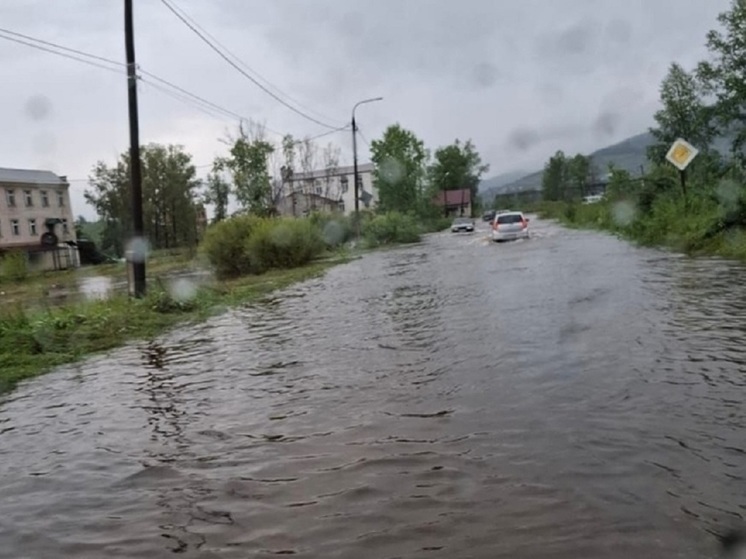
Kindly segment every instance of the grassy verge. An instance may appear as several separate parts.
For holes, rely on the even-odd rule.
[[[563,225],[573,228],[589,228],[607,231],[643,246],[659,246],[694,256],[710,255],[742,260],[746,260],[746,230],[731,218],[733,212],[715,198],[706,196],[691,196],[687,202],[677,196],[662,196],[654,201],[645,211],[631,202],[620,200],[589,204],[558,202],[543,203],[538,212],[542,217],[560,220]]]
[[[224,308],[254,301],[273,291],[319,275],[331,266],[349,260],[345,257],[337,257],[291,269],[271,271],[261,275],[243,277],[209,284],[198,288],[189,299],[178,300],[163,289],[151,289],[147,297],[139,300],[130,299],[124,295],[116,295],[106,300],[81,302],[56,308],[25,309],[20,306],[0,312],[0,392],[10,390],[20,381],[40,374],[57,366],[77,361],[91,354],[116,348],[131,340],[148,338],[159,334],[180,323],[201,321]]]
[[[367,217],[363,224],[363,244],[350,248],[352,229],[348,218],[333,216],[314,216],[310,219],[263,219],[250,216],[242,216],[223,221],[209,228],[200,252],[220,279],[210,281],[179,296],[162,287],[161,281],[171,273],[204,270],[207,263],[195,258],[195,252],[163,251],[149,256],[147,271],[150,280],[148,296],[140,300],[130,299],[120,290],[104,300],[84,300],[76,294],[81,279],[87,276],[106,276],[126,286],[126,267],[124,263],[109,264],[80,270],[30,275],[21,281],[0,283],[0,392],[8,390],[24,379],[38,375],[57,366],[74,362],[92,354],[118,347],[131,340],[151,338],[180,323],[199,321],[228,307],[256,300],[269,292],[318,275],[330,266],[352,259],[364,250],[419,241],[423,233],[444,229],[450,223],[440,218],[421,220],[409,215],[389,213]],[[56,300],[54,292],[68,290],[71,296],[62,301]]]
[[[126,282],[127,275],[125,262],[116,263],[93,266],[85,266],[80,268],[60,271],[38,272],[31,272],[21,281],[17,281],[0,274],[0,304],[4,306],[22,304],[30,300],[37,300],[48,297],[56,292],[77,292],[81,281],[91,277],[105,277],[110,278],[115,282]],[[147,271],[149,277],[165,276],[171,273],[205,268],[207,263],[194,258],[194,251],[180,250],[156,251],[150,255],[148,259]]]

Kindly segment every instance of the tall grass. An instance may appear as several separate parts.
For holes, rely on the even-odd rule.
[[[0,280],[15,282],[20,282],[26,279],[29,275],[29,271],[27,259],[25,253],[18,251],[12,251],[0,256]]]
[[[569,227],[596,228],[613,232],[645,246],[664,246],[690,254],[708,253],[741,258],[746,258],[746,234],[744,230],[746,224],[740,214],[740,202],[726,201],[713,190],[702,189],[685,199],[676,192],[666,192],[640,205],[635,198],[611,200],[586,205],[561,202],[542,203],[539,213],[542,217],[557,219]]]

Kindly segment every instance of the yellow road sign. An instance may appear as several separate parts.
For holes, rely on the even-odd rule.
[[[673,143],[665,158],[680,170],[683,171],[691,162],[699,152],[696,148],[683,139],[679,138]]]

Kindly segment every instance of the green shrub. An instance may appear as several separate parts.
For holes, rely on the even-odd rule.
[[[325,245],[329,248],[336,248],[345,244],[351,240],[354,236],[354,228],[353,219],[338,213],[316,212],[311,215],[309,219],[312,225],[317,228]]]
[[[211,225],[205,233],[201,248],[219,277],[234,277],[253,272],[246,250],[246,244],[252,233],[262,222],[260,218],[244,215],[230,218]]]
[[[421,237],[421,226],[415,217],[397,212],[391,212],[376,216],[362,224],[362,235],[369,244],[376,246],[399,243],[414,243],[420,241]]]
[[[320,255],[325,247],[321,230],[308,219],[282,218],[262,218],[250,216],[238,216],[216,223],[207,230],[202,248],[219,277],[232,277],[248,274],[259,274],[271,269],[291,268],[304,265]]]
[[[43,350],[34,336],[32,325],[27,316],[21,309],[7,309],[0,317],[0,354],[4,354],[11,355],[17,353],[22,353],[37,354]]]
[[[421,225],[423,232],[428,233],[433,232],[437,232],[445,230],[450,228],[452,221],[450,218],[442,217],[434,217],[422,220]]]
[[[197,308],[197,302],[191,299],[181,300],[174,297],[166,291],[161,289],[161,290],[150,291],[147,296],[147,302],[154,311],[164,314],[190,312]]]
[[[11,281],[18,282],[25,280],[29,274],[27,257],[25,253],[17,251],[13,251],[4,255],[0,263],[0,277]]]
[[[261,273],[271,269],[284,269],[298,267],[308,263],[322,253],[325,247],[319,229],[308,219],[281,218],[283,219],[266,219],[259,223],[246,242],[245,249],[253,273]]]

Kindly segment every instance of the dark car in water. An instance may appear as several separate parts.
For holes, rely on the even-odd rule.
[[[483,214],[483,221],[488,222],[490,222],[494,220],[496,214],[496,210],[489,210]]]

